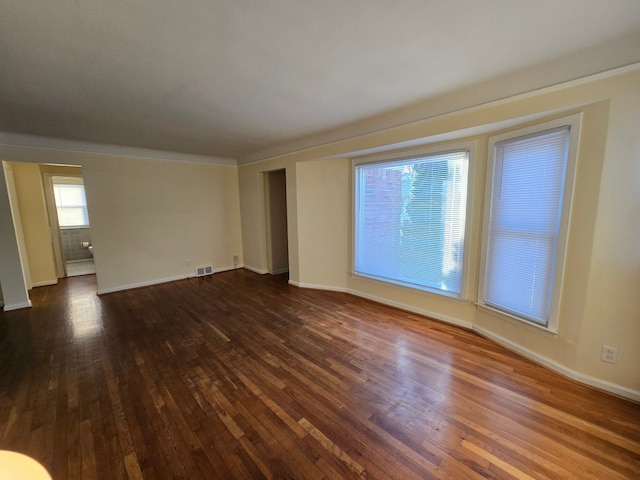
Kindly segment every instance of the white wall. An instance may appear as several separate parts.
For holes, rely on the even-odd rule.
[[[9,310],[27,307],[31,305],[28,295],[28,290],[31,286],[26,255],[17,199],[11,166],[6,162],[2,162],[3,167],[0,171],[0,283],[2,290],[4,310]]]

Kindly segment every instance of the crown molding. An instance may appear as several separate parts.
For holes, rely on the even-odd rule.
[[[0,132],[0,146],[50,150],[77,153],[95,154],[124,157],[130,157],[161,160],[166,160],[217,165],[237,165],[237,161],[231,158],[193,154],[119,145],[88,142],[6,132]]]
[[[504,79],[497,79],[481,88],[474,89],[470,87],[457,91],[447,93],[424,102],[381,115],[373,120],[371,118],[341,127],[247,154],[238,158],[237,165],[248,165],[306,151],[320,147],[360,138],[365,138],[385,132],[421,123],[437,118],[444,118],[464,112],[469,112],[509,102],[517,101],[621,75],[640,70],[640,62],[635,62],[630,64],[569,80],[556,82],[548,85],[500,96],[499,92],[505,93],[499,88],[504,83]],[[455,100],[458,93],[467,100],[461,101]],[[406,117],[414,117],[408,121]],[[482,92],[477,94],[473,91]]]

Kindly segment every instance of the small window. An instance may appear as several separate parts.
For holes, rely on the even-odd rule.
[[[53,177],[53,188],[58,217],[59,227],[84,227],[89,226],[89,222],[84,187],[81,183],[66,183],[64,178],[59,178]]]
[[[461,297],[463,281],[463,262],[466,215],[469,150],[437,153],[411,158],[355,165],[354,274],[408,286]]]
[[[484,279],[481,285],[481,304],[517,318],[555,329],[555,308],[564,250],[566,227],[571,190],[572,174],[575,154],[571,154],[572,129],[577,129],[577,120],[574,125],[567,124],[533,133],[516,132],[491,141],[490,148],[493,155],[489,165],[487,183],[487,208],[485,215],[483,258]]]

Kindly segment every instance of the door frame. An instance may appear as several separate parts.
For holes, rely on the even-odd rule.
[[[264,205],[265,231],[267,267],[269,273],[273,275],[284,273],[289,271],[289,263],[288,254],[289,250],[288,231],[288,208],[286,195],[287,186],[286,169],[280,169],[262,172]],[[274,193],[271,188],[270,179],[276,175],[282,176],[284,180],[284,190],[278,193],[284,193],[284,202],[285,236],[287,255],[287,264],[278,267],[274,266],[274,247],[273,238],[274,232],[272,224],[272,215],[273,197]]]
[[[53,248],[57,274],[58,278],[62,278],[67,276],[65,259],[61,245],[61,237],[58,217],[53,188],[53,183],[52,178],[55,176],[62,176],[60,173],[46,172],[42,172],[45,197],[45,203],[47,208]],[[77,177],[82,178],[82,175],[65,175],[63,176]]]

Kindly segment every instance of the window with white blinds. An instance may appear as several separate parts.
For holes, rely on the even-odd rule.
[[[484,276],[481,303],[508,314],[547,327],[549,323],[552,306],[559,240],[562,222],[563,202],[570,138],[570,126],[563,126],[558,128],[496,142],[493,149],[493,162],[489,169],[488,190],[489,200],[488,223],[485,229]]]
[[[416,158],[355,165],[355,190],[354,273],[360,275],[418,288],[433,290],[459,296],[462,291],[462,277],[466,215],[469,150],[464,150],[426,155]]]
[[[84,188],[83,184],[73,183],[56,183],[64,180],[57,180],[58,177],[53,177],[53,189],[59,224],[60,227],[84,227],[89,226],[88,212]]]

